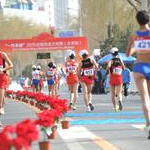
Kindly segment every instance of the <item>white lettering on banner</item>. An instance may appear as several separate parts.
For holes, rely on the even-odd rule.
[[[134,48],[137,50],[150,50],[150,39],[146,39],[148,40],[144,39],[142,40],[138,40],[134,42]]]
[[[122,68],[117,67],[113,69],[113,74],[120,75],[122,74]]]
[[[85,69],[84,71],[84,75],[87,76],[93,76],[94,74],[94,70],[92,69]]]

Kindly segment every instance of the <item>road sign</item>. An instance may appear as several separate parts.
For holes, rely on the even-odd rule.
[[[51,58],[51,54],[49,53],[37,53],[37,59],[50,59]]]
[[[74,35],[74,31],[62,31],[59,33],[59,37],[73,37]]]

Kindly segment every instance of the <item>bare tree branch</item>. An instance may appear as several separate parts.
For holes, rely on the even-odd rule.
[[[136,5],[134,4],[133,0],[128,0],[127,1],[137,12],[138,10],[138,9]],[[140,4],[141,3],[140,0],[134,0],[136,2]]]
[[[140,4],[141,4],[141,1],[139,0],[133,0],[135,1]]]

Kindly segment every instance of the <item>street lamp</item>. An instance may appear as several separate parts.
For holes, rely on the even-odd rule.
[[[81,13],[82,0],[78,0],[79,8],[79,35],[82,36],[82,11]]]
[[[79,36],[82,36],[82,14],[81,10],[82,0],[78,0],[78,2],[79,6],[78,4],[79,8],[78,9],[68,8],[69,9],[75,11],[79,12],[78,13],[79,19]]]

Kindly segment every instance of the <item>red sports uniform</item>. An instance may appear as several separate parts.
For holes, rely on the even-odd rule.
[[[6,73],[2,73],[1,75],[0,73],[0,88],[6,88],[7,86],[8,81],[7,78]],[[2,57],[3,53],[1,51],[0,54],[0,69],[3,69],[4,65],[3,60],[3,55]]]
[[[77,67],[77,62],[74,60],[68,60],[66,64],[66,68],[67,78],[67,83],[68,85],[72,85],[76,83],[78,83]]]

